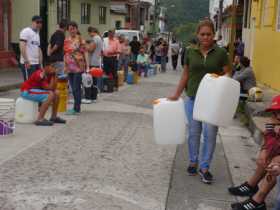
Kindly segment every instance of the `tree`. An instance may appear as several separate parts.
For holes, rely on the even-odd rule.
[[[167,8],[167,26],[169,31],[173,31],[175,35],[179,40],[184,41],[189,41],[189,39],[195,35],[196,26],[199,20],[203,19],[209,16],[209,0],[161,0],[160,5]]]

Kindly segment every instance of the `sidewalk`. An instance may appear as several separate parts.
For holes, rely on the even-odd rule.
[[[21,83],[23,79],[22,80],[22,75],[19,69],[17,68],[10,68],[6,69],[0,69],[0,91],[4,91],[14,89],[20,86]]]

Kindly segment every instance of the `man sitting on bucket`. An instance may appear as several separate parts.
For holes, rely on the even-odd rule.
[[[51,126],[55,123],[65,124],[66,122],[65,120],[57,116],[57,113],[59,101],[59,95],[56,89],[56,85],[57,81],[55,68],[49,63],[44,68],[37,71],[30,76],[29,79],[24,82],[21,87],[21,97],[25,99],[37,102],[41,104],[39,111],[38,117],[34,125],[41,126]],[[52,114],[50,120],[45,119],[45,115],[47,111],[50,106],[52,106]]]

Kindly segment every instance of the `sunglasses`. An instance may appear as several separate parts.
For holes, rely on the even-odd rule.
[[[42,24],[42,21],[36,21],[36,24]]]

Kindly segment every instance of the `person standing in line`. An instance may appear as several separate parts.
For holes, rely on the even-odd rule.
[[[43,61],[42,51],[40,47],[40,37],[39,33],[42,27],[42,19],[40,16],[36,15],[32,17],[32,23],[31,27],[27,27],[23,29],[20,33],[20,54],[21,52],[20,61],[20,69],[21,69],[24,81],[28,79],[36,70],[40,69]]]
[[[103,67],[105,72],[108,76],[112,74],[115,85],[116,90],[118,90],[118,81],[117,66],[118,56],[120,53],[120,49],[119,44],[120,46],[118,39],[115,38],[113,30],[109,30],[107,38],[104,38],[103,43]]]
[[[186,114],[189,122],[189,134],[188,138],[189,152],[189,166],[187,170],[190,176],[197,175],[199,166],[199,173],[203,183],[210,184],[213,182],[213,175],[209,172],[216,145],[216,140],[218,129],[218,127],[205,123],[200,122],[193,119],[193,111],[196,95],[200,82],[207,73],[214,74],[217,76],[226,74],[230,76],[231,72],[229,66],[229,59],[226,50],[217,46],[214,42],[215,29],[213,23],[207,19],[199,23],[197,31],[197,37],[199,41],[199,47],[188,49],[185,58],[185,65],[183,73],[174,95],[170,96],[168,100],[178,100],[184,90],[186,90],[187,97],[185,103]],[[201,137],[202,130],[204,139],[202,154],[199,156]]]
[[[137,56],[138,56],[141,45],[142,44],[138,41],[137,36],[134,36],[132,42],[131,40],[130,44],[132,55],[132,61],[135,62],[137,61]]]
[[[119,68],[119,70],[123,68],[124,69],[125,77],[125,81],[126,81],[128,73],[128,65],[130,61],[131,49],[131,47],[129,45],[129,41],[124,37],[123,37],[121,42],[120,44],[121,50],[120,48],[119,65],[118,70]]]
[[[173,70],[175,71],[177,69],[178,61],[179,54],[180,50],[180,46],[179,43],[177,43],[175,39],[172,42],[171,47],[170,45],[171,49],[172,62]]]
[[[82,73],[89,70],[88,54],[85,46],[85,42],[78,33],[78,26],[76,22],[71,21],[68,25],[69,38],[68,36],[64,42],[64,50],[65,54],[64,58],[65,62],[65,69],[68,74],[70,85],[73,93],[74,99],[74,105],[73,109],[67,111],[67,115],[75,115],[81,113],[81,100],[82,96],[81,91],[82,77]]]
[[[89,40],[89,44],[88,45],[87,50],[89,54],[89,62],[90,68],[101,68],[102,66],[102,55],[103,41],[99,33],[98,29],[90,26],[88,29],[88,33],[91,38],[91,40]],[[99,79],[94,78],[94,85],[97,85],[101,90],[101,85]]]
[[[161,66],[162,72],[166,72],[166,66],[168,62],[168,43],[165,41],[163,41],[161,47]]]
[[[102,60],[101,62],[102,56],[101,58],[102,52],[103,42],[99,34],[98,29],[97,29],[93,27],[89,27],[88,30],[89,35],[91,38],[90,42],[87,49],[89,53],[89,62],[90,68],[94,67],[96,68],[100,68]]]
[[[48,47],[48,51],[47,53],[49,57],[49,62],[51,62],[53,67],[56,69],[57,76],[59,77],[64,75],[64,47],[65,33],[67,29],[67,22],[66,20],[62,20],[59,24],[59,27],[50,38],[50,43]]]
[[[188,50],[191,48],[196,48],[198,43],[197,44],[197,39],[195,38],[193,38],[189,40],[188,45],[187,47],[182,46],[181,57],[181,64],[183,67],[184,68],[185,59],[185,55],[186,55]]]
[[[159,39],[155,46],[155,58],[156,64],[161,64],[161,59],[162,55],[161,51],[162,39]]]

